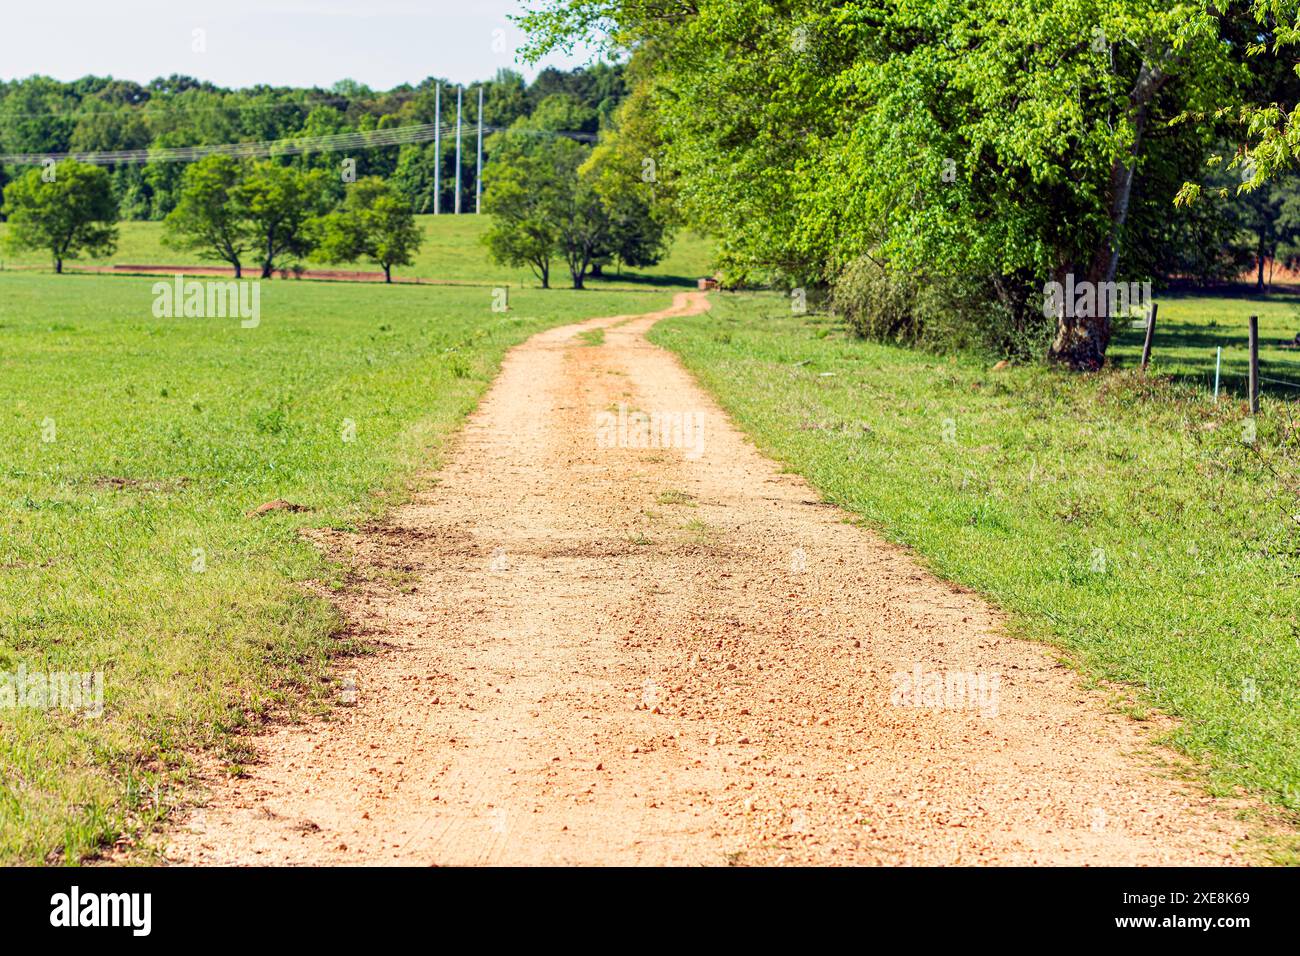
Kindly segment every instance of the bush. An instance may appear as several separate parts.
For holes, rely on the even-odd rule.
[[[829,299],[831,310],[843,318],[855,335],[939,351],[978,350],[1009,358],[1025,359],[1044,354],[1055,325],[1041,313],[1041,294],[1028,276],[1010,280],[910,274],[894,271],[886,265],[864,256],[847,265],[833,282]]]

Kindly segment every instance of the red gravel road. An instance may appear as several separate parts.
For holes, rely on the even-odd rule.
[[[212,768],[209,804],[169,834],[168,859],[192,864],[1214,864],[1249,860],[1250,834],[1233,807],[1176,778],[1173,755],[1152,745],[1143,726],[1115,713],[1044,648],[1006,636],[998,613],[979,597],[927,574],[907,552],[864,530],[754,448],[671,354],[650,344],[644,334],[658,319],[708,308],[704,294],[690,293],[653,315],[598,319],[541,333],[514,350],[441,471],[428,475],[415,499],[361,533],[318,532],[319,543],[359,568],[354,587],[337,600],[353,634],[376,649],[338,675],[355,701],[324,720],[273,726],[250,742],[261,758],[236,780]],[[642,412],[672,424],[666,441],[643,443]],[[603,343],[578,334],[603,328]]]

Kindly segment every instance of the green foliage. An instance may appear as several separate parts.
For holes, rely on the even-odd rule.
[[[410,209],[393,187],[378,177],[364,177],[349,185],[342,208],[318,221],[315,257],[328,262],[351,262],[363,257],[381,266],[387,282],[391,282],[391,269],[398,265],[410,265],[423,240]]]
[[[670,0],[547,0],[525,17],[534,55],[593,36],[635,53],[630,74],[644,86],[664,141],[664,160],[689,223],[718,232],[724,272],[800,285],[834,281],[849,264],[869,255],[897,274],[921,272],[931,281],[985,289],[1015,322],[1027,326],[1037,286],[1067,273],[1096,282],[1127,277],[1126,255],[1144,239],[1135,230],[1160,228],[1154,214],[1130,221],[1130,207],[1168,209],[1188,164],[1202,158],[1220,132],[1206,116],[1253,83],[1233,21],[1203,3],[1150,0],[800,0],[776,4],[705,0],[685,6]],[[1110,333],[1109,316],[1061,317],[1052,354],[1078,368],[1095,368],[1103,361]],[[1133,199],[1134,181],[1151,192]]]
[[[250,248],[254,235],[245,209],[235,200],[244,177],[244,171],[239,161],[225,155],[212,155],[185,168],[181,199],[164,221],[164,243],[172,248],[196,251],[203,257],[228,262],[234,267],[237,278],[241,275],[243,254]]]
[[[1007,296],[1004,290],[967,277],[895,271],[865,255],[846,266],[832,284],[829,304],[834,313],[842,317],[853,332],[866,338],[916,346],[938,352],[964,350],[990,353],[998,357],[1026,359],[1043,354],[1053,326],[1036,310],[1014,306],[1033,291],[1025,290],[1018,296]]]
[[[112,195],[109,177],[105,169],[73,161],[65,161],[45,169],[32,169],[4,187],[4,205],[9,225],[5,241],[10,249],[40,249],[49,251],[56,272],[62,272],[64,260],[77,258],[83,251],[95,255],[111,254],[117,239],[117,205]]]
[[[255,252],[261,264],[261,278],[269,278],[274,270],[293,260],[307,256],[312,251],[313,237],[309,222],[326,211],[329,204],[326,190],[327,174],[322,170],[307,171],[278,165],[270,161],[253,163],[245,178],[232,188],[232,199],[248,222]]]
[[[442,124],[455,123],[455,85],[435,76],[381,93],[349,80],[327,89],[259,86],[235,91],[185,76],[163,77],[146,84],[91,76],[67,83],[40,76],[0,83],[0,153],[48,154],[77,150],[115,150],[266,141],[435,122],[435,85],[442,83]],[[566,72],[544,69],[531,84],[513,70],[501,70],[490,80],[469,84],[464,91],[467,126],[477,121],[478,91],[484,91],[484,122],[490,127],[506,127],[534,112],[549,96],[561,99],[546,106],[549,126],[566,120],[579,124],[566,129],[594,133],[625,95],[621,65],[599,64]],[[389,178],[414,212],[432,212],[436,161],[433,144],[369,148],[357,156],[360,173]],[[184,166],[174,162],[110,168],[115,196],[125,217],[163,219],[178,202]],[[441,162],[442,209],[454,207],[455,158],[453,137],[444,134]],[[462,204],[472,208],[475,187],[473,139],[467,139],[462,172]],[[301,169],[337,170],[338,155],[316,152],[290,158],[286,162]],[[343,197],[339,179],[330,179],[335,198]]]
[[[485,210],[496,217],[486,241],[495,260],[507,265],[529,264],[545,286],[549,285],[550,259],[563,257],[575,288],[583,288],[586,277],[612,259],[636,268],[659,263],[668,244],[673,216],[669,189],[660,195],[653,153],[659,143],[644,108],[618,111],[594,150],[560,133],[594,122],[594,112],[585,120],[579,103],[568,93],[548,95],[530,117],[518,120],[509,132],[492,137],[491,145],[494,161],[486,173]]]
[[[403,272],[411,278],[494,287],[521,287],[535,283],[535,277],[526,264],[515,267],[493,263],[482,240],[492,227],[495,217],[489,216],[415,216],[424,243]],[[601,278],[601,287],[632,290],[650,285],[694,288],[696,278],[707,273],[713,252],[712,241],[687,231],[679,236],[660,264],[631,271],[618,278],[608,274]],[[87,268],[103,269],[126,264],[168,263],[167,275],[172,266],[202,266],[206,260],[193,251],[170,249],[162,245],[163,222],[119,222],[118,248],[111,258],[86,257],[67,267],[65,271]],[[48,256],[24,249],[3,258],[5,267],[48,268]],[[0,221],[0,248],[9,226]]]
[[[577,167],[565,168],[565,157],[574,160],[572,150],[560,144],[569,142],[559,138],[529,135],[521,131],[495,135],[493,140],[497,161],[485,171],[484,210],[494,218],[483,240],[494,260],[505,265],[530,267],[544,288],[549,288],[551,263],[560,238],[558,209],[562,206],[564,192],[571,189]]]
[[[670,173],[660,168],[663,155],[663,145],[646,85],[637,86],[616,113],[583,167],[581,175],[591,183],[601,201],[607,221],[606,252],[625,266],[638,267],[657,264],[669,245],[677,220],[675,191]]]

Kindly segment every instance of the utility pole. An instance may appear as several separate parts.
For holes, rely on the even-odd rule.
[[[479,91],[478,117],[477,152],[476,191],[476,215],[481,213],[482,183],[483,153],[483,119],[484,87],[480,84]]]
[[[440,170],[441,152],[441,106],[440,101],[441,85],[439,82],[436,86],[435,105],[435,141],[434,206],[434,214],[438,216],[440,212],[441,198],[441,183]]]
[[[457,111],[456,144],[455,156],[456,160],[455,183],[455,201],[454,210],[456,215],[461,214],[461,163],[462,141],[462,101],[463,87],[457,87]]]

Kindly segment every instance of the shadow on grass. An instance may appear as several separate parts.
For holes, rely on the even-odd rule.
[[[629,273],[606,272],[599,276],[587,276],[586,283],[594,285],[602,285],[606,283],[628,284],[632,285],[665,288],[683,288],[696,289],[698,278],[678,275],[660,275]]]
[[[1155,369],[1169,374],[1174,381],[1191,384],[1213,390],[1217,349],[1223,348],[1223,361],[1220,373],[1220,394],[1242,399],[1248,398],[1248,338],[1244,328],[1236,325],[1211,326],[1199,323],[1176,322],[1158,324],[1153,351]],[[1274,336],[1261,336],[1260,375],[1260,394],[1288,400],[1300,399],[1300,351],[1289,347],[1291,340]],[[1111,361],[1116,368],[1133,368],[1139,364],[1144,335],[1142,330],[1125,327],[1116,330]],[[1168,357],[1163,363],[1162,352]]]

